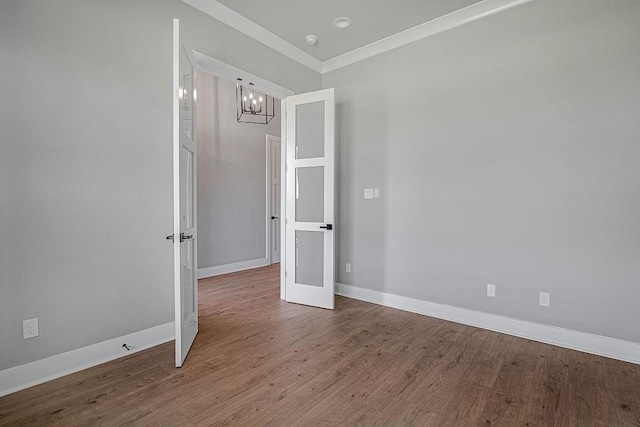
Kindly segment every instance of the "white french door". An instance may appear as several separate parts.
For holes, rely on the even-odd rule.
[[[286,259],[285,298],[289,302],[334,309],[334,131],[335,109],[333,88],[319,91],[286,97],[286,232],[285,255]]]
[[[194,100],[195,96],[194,85],[194,70],[180,42],[179,20],[173,19],[173,155],[174,231],[172,236],[174,249],[175,330],[175,367],[181,367],[198,331],[196,240],[197,236],[196,197],[196,145],[194,139]]]

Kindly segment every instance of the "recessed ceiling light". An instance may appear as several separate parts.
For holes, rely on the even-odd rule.
[[[346,28],[350,26],[351,25],[351,21],[349,18],[345,17],[339,17],[333,20],[333,26],[337,28]]]
[[[318,38],[316,35],[310,35],[312,34],[305,36],[305,41],[306,41],[308,45],[313,46],[317,44]]]

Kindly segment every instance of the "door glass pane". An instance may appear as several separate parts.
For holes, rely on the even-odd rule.
[[[324,222],[324,166],[318,166],[316,167],[310,167],[296,168],[296,201],[295,216],[297,222]]]
[[[180,156],[180,169],[181,175],[180,180],[181,190],[180,188],[181,208],[180,212],[182,216],[181,221],[181,229],[187,229],[194,226],[194,186],[193,177],[194,157],[193,153],[181,145]]]
[[[193,139],[193,104],[195,95],[195,91],[193,83],[193,68],[184,51],[184,49],[180,49],[180,55],[179,90],[179,100],[180,130],[190,138]]]
[[[312,103],[297,105],[296,110],[296,159],[324,157],[324,101],[318,101]]]
[[[319,287],[323,287],[324,277],[324,232],[304,231],[296,230],[296,266],[295,270],[296,274],[295,283]]]
[[[182,307],[182,321],[186,322],[195,310],[195,293],[198,290],[193,288],[196,284],[194,268],[193,251],[194,240],[188,240],[183,243],[183,249],[181,252],[182,275],[181,273]]]

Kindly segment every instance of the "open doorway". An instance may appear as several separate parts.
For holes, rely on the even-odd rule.
[[[196,76],[203,75],[212,79],[216,78],[218,82],[224,80],[234,86],[239,80],[245,83],[253,83],[252,87],[258,91],[275,99],[274,111],[275,115],[271,122],[275,131],[270,131],[269,135],[280,136],[285,141],[285,133],[287,129],[285,122],[285,99],[295,94],[293,91],[194,50],[187,49],[187,53],[195,69]],[[278,229],[270,224],[271,212],[272,208],[266,202],[269,198],[269,191],[266,170],[268,158],[266,153],[268,148],[266,134],[262,141],[263,148],[258,155],[265,160],[257,167],[266,172],[259,177],[263,178],[262,193],[256,197],[262,196],[264,203],[263,208],[258,210],[264,215],[262,223],[264,227],[263,255],[255,261],[249,260],[225,265],[199,269],[198,277],[214,277],[228,272],[244,270],[268,265],[271,261],[269,255],[273,236],[267,236],[268,230]],[[286,276],[284,265],[285,253],[284,241],[285,229],[283,224],[279,229],[280,239],[280,264],[274,266],[274,271],[279,270],[280,298],[284,299],[286,294],[285,290]],[[212,126],[219,126],[221,122],[216,122],[216,118],[205,111],[199,116],[205,116],[204,119],[196,120],[196,131],[208,122]],[[280,189],[281,195],[279,212],[284,212],[284,195],[286,191],[286,184],[283,178],[282,169],[280,173],[281,181]],[[285,165],[285,150],[281,150],[280,164]],[[201,93],[197,103],[200,107],[203,94]],[[228,106],[227,113],[236,109]],[[255,124],[246,126],[261,126]],[[216,149],[223,149],[219,145]],[[197,116],[199,110],[195,109]],[[230,191],[226,187],[224,191]],[[199,240],[202,234],[198,235]]]
[[[237,96],[239,82],[198,69],[195,78],[198,101],[196,124],[198,159],[198,277],[203,278],[265,266],[279,262],[279,225],[280,199],[280,170],[281,102],[268,95],[255,91],[256,96],[272,116],[261,123],[248,123],[237,119]]]
[[[196,305],[198,290],[191,299],[185,298],[182,273],[186,264],[190,273],[190,289],[199,289],[193,279],[206,277],[210,279],[229,273],[235,274],[259,267],[269,268],[274,283],[279,283],[280,299],[295,303],[330,309],[334,309],[334,169],[335,101],[333,88],[295,95],[289,90],[193,50],[184,49],[195,81],[192,97],[188,88],[179,85],[183,60],[178,64],[179,42],[175,34],[179,22],[174,20],[174,170],[174,231],[183,220],[183,207],[194,206],[194,231],[197,217],[200,223],[198,232],[185,237],[181,232],[168,237],[174,240],[174,279],[176,318],[176,356],[176,366],[181,367],[193,339],[185,349],[178,345],[183,328],[182,307],[187,300]],[[263,236],[263,257],[204,267],[211,252],[223,255],[247,241],[246,223],[230,231],[224,224],[216,226],[217,233],[207,233],[207,221],[227,218],[227,224],[237,224],[237,217],[246,217],[253,212],[262,213],[264,229],[257,236]],[[254,152],[247,146],[234,146],[227,143],[246,139],[236,133],[222,135],[225,125],[231,126],[242,121],[239,112],[245,113],[245,102],[249,102],[248,112],[255,116],[258,102],[268,104],[267,96],[272,97],[272,116],[258,126],[267,125],[279,115],[272,129],[264,132],[263,146]],[[178,153],[184,134],[178,126],[182,115],[179,106],[185,99],[192,100],[193,107],[185,110],[194,112],[195,119],[190,121],[198,144],[194,144],[195,167],[184,168],[182,152]],[[227,196],[226,200],[218,200],[215,207],[224,210],[213,215],[207,213],[210,184],[215,186],[217,193]],[[282,139],[279,168],[271,165],[274,140],[267,135],[277,136],[279,128]],[[253,181],[263,191],[243,198],[237,183]],[[188,265],[183,262],[187,253],[180,248],[186,239],[196,244]],[[279,211],[286,221],[280,226],[278,251],[271,250],[277,243],[277,224],[268,221],[280,220]],[[280,195],[280,211],[274,210],[268,203],[276,195]],[[280,179],[279,191],[272,191],[271,171]],[[182,173],[190,170],[190,184],[183,188]],[[242,87],[248,83],[252,102],[242,96]],[[206,243],[218,244],[217,251],[207,251]],[[198,316],[194,310],[194,335],[198,332]],[[252,245],[233,252],[251,253]],[[190,189],[194,190],[192,199],[183,199]],[[278,257],[276,252],[281,252],[279,265],[270,263]],[[224,173],[225,168],[231,176],[216,176],[216,172]],[[262,287],[268,281],[261,278],[256,285]],[[236,121],[228,119],[231,111],[235,113]],[[212,239],[201,244],[202,236]],[[257,157],[259,162],[251,163]]]

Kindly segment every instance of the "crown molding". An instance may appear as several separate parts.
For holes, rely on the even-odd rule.
[[[316,72],[321,73],[322,69],[322,62],[290,43],[229,8],[215,0],[184,0],[182,1],[244,34],[254,39]]]
[[[333,58],[322,62],[322,74],[330,72],[335,70],[422,39],[488,16],[528,3],[534,0],[484,0],[403,31]]]
[[[324,74],[419,40],[530,2],[535,0],[484,0],[369,44],[322,62],[290,43],[215,0],[181,0],[184,2],[286,56],[318,73]]]

